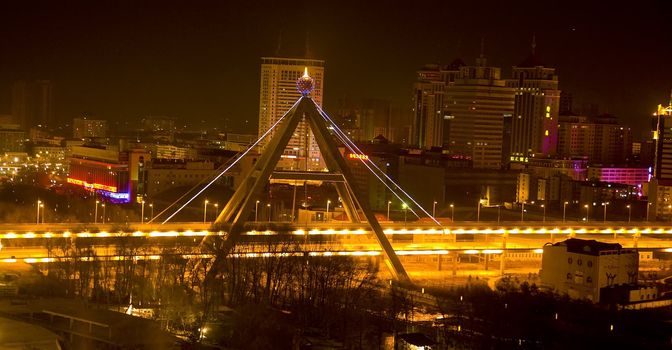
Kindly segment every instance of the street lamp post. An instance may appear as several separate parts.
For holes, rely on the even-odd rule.
[[[436,217],[436,207],[437,201],[434,201],[433,204],[432,217]]]
[[[543,213],[542,222],[545,222],[546,220],[546,209],[545,204],[541,204],[542,210],[543,208]]]
[[[145,205],[145,201],[144,198],[141,202],[141,224],[144,224],[144,213]]]
[[[567,221],[566,220],[566,207],[568,204],[568,203],[566,200],[563,204],[563,222]]]
[[[671,223],[672,221],[672,205],[668,205],[667,207],[669,212]]]
[[[628,204],[629,205],[626,205],[627,210],[628,208],[628,223],[631,223],[631,209],[632,209],[630,204]]]
[[[97,223],[98,212],[98,208],[99,200],[97,200],[95,201],[94,218],[94,223]]]
[[[525,201],[521,202],[521,222],[524,222],[524,213],[525,209],[524,211],[525,202],[523,202]]]
[[[501,213],[501,205],[498,205],[498,215],[497,220],[498,224],[500,223]]]
[[[586,210],[586,222],[588,222],[589,218],[589,205],[587,204],[585,204],[584,207]]]
[[[39,224],[40,222],[40,208],[42,201],[40,200],[37,201],[36,210],[36,223]]]
[[[391,201],[388,201],[387,204],[387,221],[390,221],[390,209]]]
[[[102,223],[105,224],[106,220],[106,204],[104,203],[102,203],[101,206],[103,209],[103,214]]]
[[[454,219],[454,204],[450,204],[451,212],[451,220],[452,222],[456,221]]]
[[[215,221],[219,212],[218,211],[218,203],[215,203],[214,205],[216,213],[215,219]]]
[[[207,206],[209,202],[207,199],[204,202],[204,210],[203,219],[203,223],[206,223],[207,213]]]
[[[255,222],[258,222],[258,206],[260,202],[258,199],[255,204]]]
[[[607,202],[603,202],[602,204],[604,208],[603,221],[604,222],[606,222],[607,216],[607,206],[611,203]]]
[[[43,203],[38,207],[40,207],[41,215],[41,223],[44,224],[44,216],[45,218],[44,211],[45,213],[44,207],[44,203]]]
[[[271,220],[271,204],[269,203],[267,204],[268,212],[268,221],[270,224]]]
[[[404,227],[406,227],[407,217],[407,213],[408,205],[406,203],[402,203],[402,208],[404,211]]]
[[[326,221],[328,221],[329,213],[329,208],[331,201],[329,200],[327,200],[326,213]]]
[[[477,205],[477,222],[480,222],[480,213],[481,203],[480,198]]]
[[[646,220],[648,223],[649,219],[649,216],[650,208],[653,204],[654,203],[647,202]]]
[[[150,220],[153,220],[154,216],[154,214],[153,203],[151,203],[149,204],[150,210],[150,216],[151,216]]]

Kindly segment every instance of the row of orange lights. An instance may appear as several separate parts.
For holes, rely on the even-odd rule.
[[[379,256],[383,253],[377,250],[369,251],[331,251],[307,252],[308,256],[315,257],[346,256],[353,256],[357,257],[368,256]],[[261,253],[253,252],[248,252],[244,253],[234,253],[229,256],[236,258],[251,258],[305,256],[304,252],[265,252]],[[38,263],[46,263],[64,261],[70,261],[74,259],[70,257],[68,258],[31,258],[17,259],[13,258],[5,259],[1,259],[0,262],[7,263],[12,263],[23,262],[31,264]],[[446,255],[451,252],[448,250],[396,250],[397,255],[403,256],[426,255]],[[109,256],[107,260],[119,261],[130,260],[160,260],[162,255],[139,255],[135,256]],[[469,249],[456,252],[471,255],[478,254],[502,254],[504,250],[498,249],[487,249],[481,250]],[[214,258],[213,254],[185,254],[180,257],[187,259],[199,258],[206,259]],[[77,261],[91,261],[104,259],[106,257],[78,257]],[[531,252],[538,254],[543,254],[543,249],[535,249]],[[672,251],[672,247],[669,249],[664,251]]]
[[[561,228],[548,229],[544,228],[508,229],[461,229],[385,229],[384,234],[423,234],[427,235],[446,234],[566,234],[570,235],[577,234],[612,234],[616,233],[627,234],[672,234],[672,228],[665,229],[661,228],[631,229],[622,228],[618,229],[584,229]],[[208,231],[188,231],[155,231],[145,232],[141,231],[129,232],[83,232],[73,233],[69,231],[57,233],[50,232],[38,233],[33,232],[19,233],[9,232],[0,234],[0,239],[31,238],[67,238],[71,237],[94,238],[117,237],[165,237],[225,235],[223,231],[214,232]],[[338,230],[334,229],[320,230],[293,230],[292,235],[365,235],[371,232],[361,228],[352,230],[348,229]],[[279,235],[279,232],[270,230],[262,231],[251,230],[243,234],[248,235]]]

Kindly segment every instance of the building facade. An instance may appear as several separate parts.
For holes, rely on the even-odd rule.
[[[305,68],[314,80],[314,88],[310,96],[321,108],[323,100],[324,76],[324,60],[262,57],[261,72],[258,134],[259,138],[276,123],[293,105],[301,96],[296,87],[296,80],[303,75]],[[324,168],[324,164],[316,141],[312,132],[309,127],[307,122],[301,122],[295,131],[287,146],[278,167],[292,169],[310,169],[315,170]],[[260,142],[260,148],[264,148],[273,136],[274,131]]]
[[[487,66],[485,57],[481,56],[473,66],[461,66],[454,82],[446,91],[446,109],[444,113],[447,125],[444,129],[447,135],[445,144],[450,155],[467,156],[472,159],[474,168],[500,169],[502,165],[502,158],[504,123],[505,116],[513,114],[515,90],[507,86],[501,76],[500,68]]]
[[[94,138],[100,138],[107,137],[108,129],[108,125],[106,120],[95,119],[91,119],[85,117],[81,118],[73,118],[73,138],[79,139]]]
[[[510,161],[517,161],[531,157],[548,157],[556,154],[557,146],[560,90],[558,88],[558,79],[554,68],[545,67],[539,60],[535,53],[533,43],[533,53],[519,65],[513,67],[513,77],[507,81],[507,86],[515,89],[515,101],[511,129]]]
[[[582,157],[587,157],[591,164],[602,164],[606,165],[617,164],[623,164],[632,155],[632,133],[630,128],[620,125],[613,115],[602,115],[597,117],[575,116],[561,116],[558,131],[558,155],[563,158]]]
[[[51,81],[47,80],[37,80],[33,81],[23,80],[19,80],[12,85],[11,108],[13,116],[22,129],[27,130],[38,125],[55,127],[55,123],[54,116],[54,108],[53,85]]]
[[[652,128],[655,147],[653,174],[649,187],[649,203],[652,207],[650,211],[655,218],[672,217],[672,97],[668,106],[659,105],[657,111],[654,115]]]
[[[602,289],[622,285],[637,285],[639,261],[639,253],[634,249],[623,249],[620,244],[599,242],[594,240],[587,240],[571,238],[562,242],[544,246],[542,260],[542,267],[540,274],[542,286],[553,290],[561,294],[565,294],[574,299],[585,299],[595,302],[599,302]]]

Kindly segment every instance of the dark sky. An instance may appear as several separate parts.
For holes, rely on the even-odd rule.
[[[519,1],[305,1],[190,1],[171,2],[115,1],[60,2],[4,1],[0,8],[0,108],[8,112],[11,81],[23,78],[43,78],[55,81],[56,113],[64,121],[84,112],[112,120],[131,120],[143,114],[168,115],[193,121],[206,120],[208,125],[223,127],[227,117],[231,128],[255,132],[258,113],[259,69],[260,57],[275,55],[281,35],[281,56],[304,56],[307,36],[312,57],[325,59],[325,105],[332,110],[341,96],[387,98],[400,106],[409,107],[414,71],[424,63],[448,62],[458,55],[471,64],[479,52],[481,38],[485,38],[485,53],[492,64],[502,67],[505,75],[529,53],[532,34],[536,32],[538,53],[546,64],[557,68],[562,90],[571,91],[576,100],[599,104],[601,111],[614,113],[642,135],[649,122],[641,117],[650,115],[658,103],[667,102],[672,88],[672,26],[670,1],[615,2]]]

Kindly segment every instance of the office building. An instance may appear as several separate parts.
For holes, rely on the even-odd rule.
[[[26,134],[24,130],[21,130],[19,125],[15,124],[0,124],[0,152],[22,152],[25,150]]]
[[[103,138],[107,136],[108,129],[108,125],[106,120],[94,119],[90,119],[86,117],[81,118],[73,118],[73,138],[79,139],[92,138]]]
[[[19,80],[12,85],[11,108],[13,116],[22,129],[27,130],[38,125],[55,127],[54,113],[53,106],[54,102],[53,91],[53,84],[48,80],[36,80],[32,81],[24,80]]]
[[[604,288],[623,285],[637,286],[639,255],[635,249],[623,249],[620,244],[599,242],[594,240],[587,240],[571,238],[567,240],[543,247],[542,268],[540,272],[541,286],[569,296],[570,298],[588,300],[596,303],[600,301],[600,294]]]
[[[554,68],[545,67],[536,54],[534,40],[531,54],[522,62],[513,68],[513,74],[512,79],[507,80],[507,86],[515,89],[515,100],[513,116],[511,122],[511,132],[510,161],[516,161],[524,160],[532,157],[548,157],[556,154],[560,91],[558,87],[558,79]]]
[[[452,85],[460,72],[460,68],[465,65],[461,60],[457,59],[448,65],[427,64],[416,73],[416,81],[414,85],[413,104],[413,117],[411,131],[410,145],[429,150],[433,147],[446,147],[446,139],[449,135],[450,121],[453,117],[448,110],[446,95],[446,90]]]
[[[121,203],[127,203],[131,201],[131,184],[129,170],[128,152],[120,152],[118,147],[113,146],[91,145],[85,146],[73,146],[69,161],[69,173],[67,179],[67,183],[80,188],[86,191],[96,193],[104,199],[112,202]]]
[[[389,101],[378,99],[339,99],[339,107],[336,114],[339,125],[344,132],[354,141],[366,142],[370,142],[376,137],[382,135],[385,139],[389,139],[393,138],[392,122],[392,109]]]
[[[644,167],[616,167],[594,166],[589,166],[587,170],[587,177],[589,180],[593,180],[612,183],[626,184],[636,186],[640,186],[649,181],[651,175],[648,168]]]
[[[500,169],[502,165],[502,157],[504,126],[504,117],[512,115],[514,108],[515,89],[506,86],[505,82],[501,77],[500,68],[487,66],[486,59],[481,55],[474,66],[461,66],[454,80],[445,91],[446,109],[443,113],[445,122],[449,122],[444,127],[444,146],[450,155],[463,156],[472,159],[474,168]]]
[[[305,68],[314,81],[314,88],[310,96],[321,108],[323,100],[324,78],[324,61],[312,59],[303,59],[262,57],[261,74],[258,136],[262,135],[282,117],[293,105],[301,95],[296,89],[296,80],[303,75]],[[307,169],[315,170],[324,168],[324,164],[313,134],[309,127],[307,122],[301,122],[295,131],[286,148],[278,167],[289,169]],[[262,150],[274,134],[274,131],[259,144]]]
[[[624,163],[631,157],[632,147],[632,132],[630,128],[620,125],[614,116],[607,114],[593,117],[581,116],[561,116],[558,128],[558,156],[565,158],[587,157],[591,164],[615,165]]]
[[[665,106],[659,105],[657,111],[652,119],[653,139],[655,143],[655,148],[653,170],[653,176],[650,182],[649,189],[649,203],[652,207],[650,211],[652,218],[668,218],[672,217],[672,96],[669,105]]]

